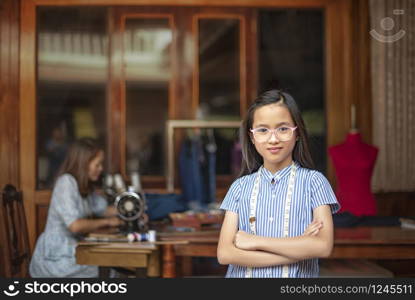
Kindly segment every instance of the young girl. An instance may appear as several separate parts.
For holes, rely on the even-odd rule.
[[[116,217],[116,211],[114,207],[107,207],[107,201],[94,191],[93,185],[98,179],[103,169],[104,152],[97,144],[95,140],[88,138],[83,138],[73,144],[62,166],[60,175],[57,179],[53,190],[51,202],[49,207],[47,223],[44,231],[40,236],[37,242],[30,265],[30,273],[32,277],[98,277],[98,268],[94,266],[80,265],[76,264],[75,255],[75,249],[77,241],[82,235],[103,228],[115,228],[122,224],[121,220]],[[104,217],[99,219],[90,219],[92,215]]]
[[[259,96],[249,109],[240,131],[243,157],[241,176],[231,186],[221,206],[226,212],[220,235],[218,247],[218,259],[221,264],[229,264],[226,277],[315,277],[319,276],[318,258],[330,256],[333,245],[333,226],[331,214],[338,211],[339,206],[328,180],[319,172],[314,170],[308,144],[308,138],[305,126],[299,110],[294,100],[289,94],[274,90],[270,90]]]

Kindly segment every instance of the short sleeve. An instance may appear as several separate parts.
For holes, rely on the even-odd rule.
[[[84,201],[81,196],[78,189],[78,185],[74,177],[68,174],[64,174],[57,179],[52,195],[52,200],[51,200],[53,208],[57,213],[67,227],[71,224],[77,219],[85,217],[84,212],[82,208],[82,201]]]
[[[91,209],[94,215],[99,216],[103,216],[107,208],[108,204],[106,199],[97,193],[95,191],[91,196]]]
[[[229,189],[220,207],[220,209],[227,210],[237,213],[238,213],[239,202],[241,194],[241,188],[240,179],[236,179],[233,183]]]
[[[335,214],[340,209],[340,205],[337,200],[332,188],[330,184],[326,178],[323,174],[319,172],[315,172],[311,180],[311,204],[313,211],[317,207],[323,205],[329,205],[331,209],[332,214]]]

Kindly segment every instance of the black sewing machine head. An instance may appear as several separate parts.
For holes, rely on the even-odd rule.
[[[134,232],[138,232],[142,233],[148,231],[147,219],[145,213],[146,208],[146,204],[144,199],[141,194],[131,191],[120,193],[116,198],[114,204],[117,210],[119,217],[126,222],[125,227],[120,230],[127,233]]]

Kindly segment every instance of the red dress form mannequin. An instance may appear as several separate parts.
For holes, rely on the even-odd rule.
[[[377,148],[363,142],[359,133],[355,131],[351,131],[347,136],[346,141],[341,144],[329,147],[328,152],[334,164],[337,180],[337,187],[336,194],[341,205],[341,212],[349,212],[356,216],[366,216],[375,215],[377,211],[375,200],[371,191],[371,179],[378,152]]]

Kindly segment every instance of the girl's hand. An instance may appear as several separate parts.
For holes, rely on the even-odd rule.
[[[235,236],[234,243],[237,248],[244,250],[256,250],[255,241],[255,236],[251,234],[247,233],[243,231],[238,231]]]
[[[314,236],[318,234],[320,229],[323,227],[323,223],[322,221],[314,220],[313,222],[309,224],[309,225],[306,229],[303,234],[303,236]]]
[[[107,218],[107,225],[110,227],[118,227],[124,224],[124,221],[117,217],[111,217]]]

